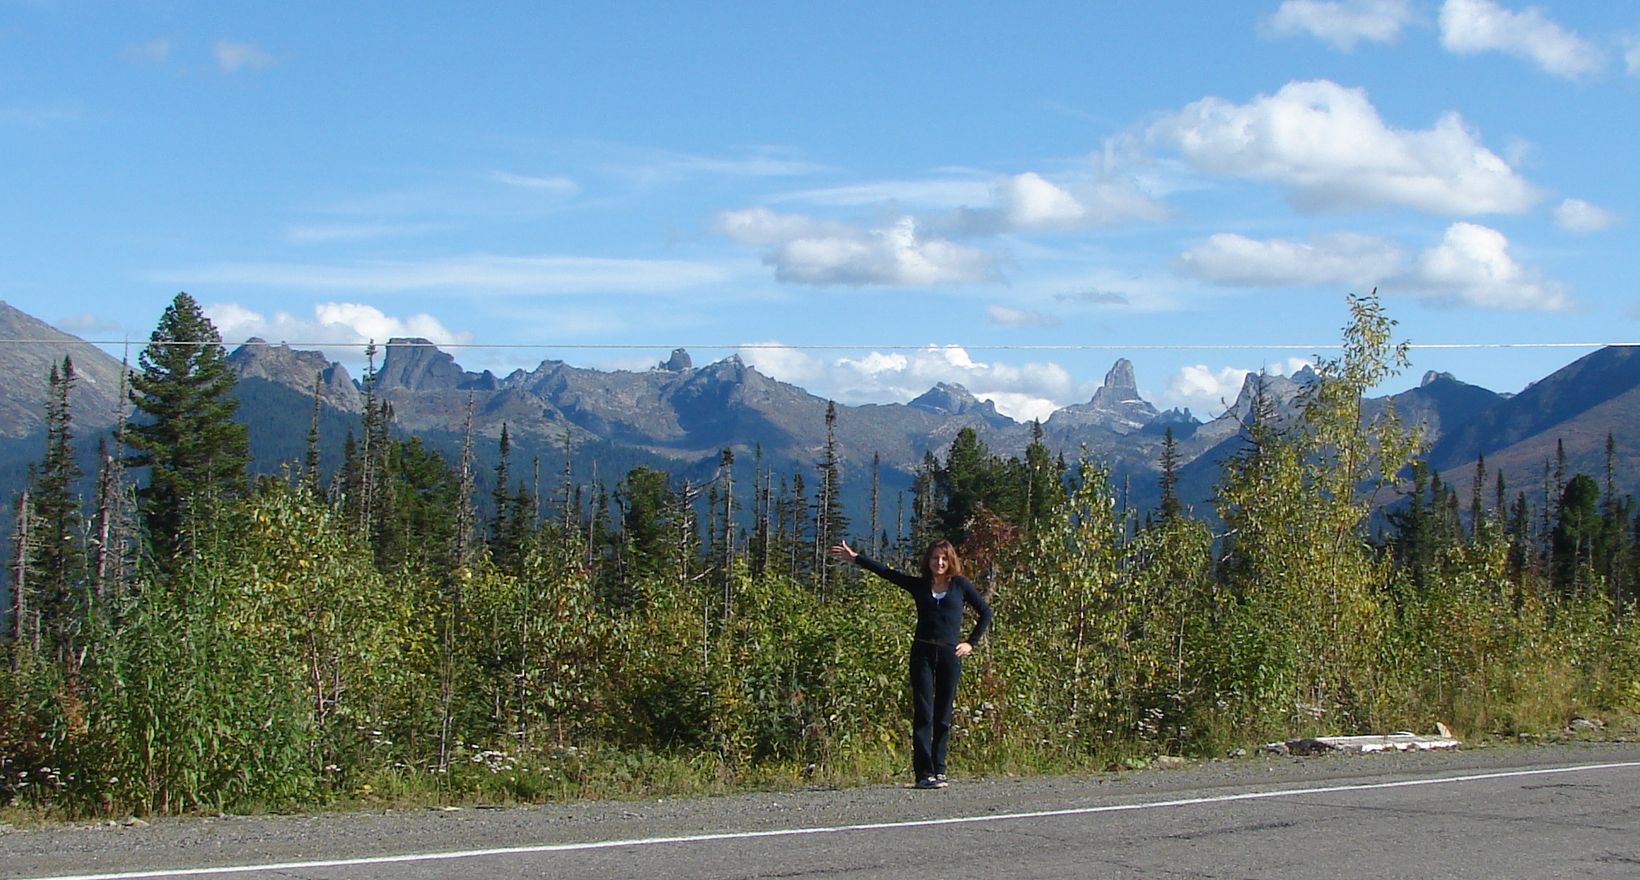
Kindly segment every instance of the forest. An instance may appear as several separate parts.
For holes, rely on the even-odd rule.
[[[508,802],[878,782],[909,777],[905,667],[912,609],[899,591],[828,559],[825,548],[842,539],[903,570],[930,539],[949,538],[997,613],[993,632],[965,664],[952,751],[954,773],[971,775],[1139,767],[1161,755],[1209,758],[1288,736],[1430,730],[1440,721],[1464,738],[1544,733],[1580,717],[1640,711],[1640,516],[1611,473],[1585,475],[1545,461],[1542,485],[1511,487],[1479,461],[1466,497],[1421,465],[1422,435],[1390,412],[1365,420],[1362,397],[1408,363],[1376,296],[1351,296],[1339,356],[1320,360],[1297,419],[1256,404],[1239,451],[1222,464],[1211,517],[1178,502],[1172,442],[1163,445],[1161,502],[1155,510],[1127,510],[1098,459],[1065,460],[1037,440],[1018,457],[993,453],[968,430],[918,469],[910,510],[882,511],[872,474],[870,521],[849,523],[839,500],[843,474],[830,436],[810,470],[776,476],[757,463],[753,485],[734,485],[729,449],[716,479],[693,485],[646,466],[630,469],[613,489],[552,479],[511,457],[504,429],[494,473],[478,479],[472,437],[453,462],[392,431],[392,416],[364,376],[365,411],[334,474],[320,474],[317,399],[307,455],[275,476],[248,477],[247,428],[234,420],[233,378],[214,326],[184,293],[168,306],[130,378],[131,419],[101,445],[93,497],[81,497],[67,358],[48,375],[47,444],[17,504],[0,668],[0,803],[57,817],[260,811],[403,802]]]

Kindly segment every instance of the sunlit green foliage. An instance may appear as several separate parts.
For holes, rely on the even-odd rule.
[[[730,485],[686,485],[657,470],[633,469],[613,492],[619,513],[568,502],[550,523],[512,491],[497,489],[488,545],[457,553],[463,491],[454,467],[416,441],[394,437],[377,407],[331,492],[309,479],[263,481],[245,497],[219,497],[210,517],[190,523],[190,554],[146,566],[73,612],[78,664],[14,641],[0,670],[0,793],[65,815],[293,808],[332,802],[468,798],[503,801],[877,780],[907,773],[906,663],[912,605],[900,590],[873,578],[820,580],[811,549],[821,526],[800,472],[779,484],[765,474],[725,502]],[[1467,737],[1558,729],[1577,713],[1640,711],[1640,639],[1630,593],[1637,561],[1635,508],[1586,476],[1568,474],[1544,511],[1498,487],[1493,509],[1473,500],[1466,530],[1452,486],[1410,467],[1419,440],[1390,416],[1364,424],[1359,399],[1403,363],[1375,297],[1352,297],[1342,356],[1315,364],[1318,379],[1289,423],[1261,404],[1218,484],[1221,534],[1173,502],[1156,511],[1123,510],[1102,463],[1083,459],[1068,476],[1037,439],[1020,460],[992,453],[970,432],[921,468],[910,525],[921,538],[953,529],[970,576],[996,607],[993,634],[964,665],[952,759],[959,773],[1137,765],[1160,753],[1206,756],[1290,735],[1432,728],[1440,720]],[[719,511],[755,510],[761,539],[700,537],[732,520],[698,508],[716,497]],[[1410,496],[1374,527],[1388,485]],[[908,558],[915,547],[904,540],[884,554]]]

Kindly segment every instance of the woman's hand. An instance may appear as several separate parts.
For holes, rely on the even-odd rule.
[[[963,658],[972,653],[973,647],[969,642],[960,642],[955,647],[955,655],[959,658]]]
[[[851,548],[850,548],[846,541],[842,541],[831,547],[829,551],[832,556],[840,560],[851,564],[855,562],[859,554]]]

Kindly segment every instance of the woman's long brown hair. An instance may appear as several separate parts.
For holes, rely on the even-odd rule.
[[[936,554],[943,554],[947,561],[947,567],[946,576],[951,577],[957,577],[962,575],[962,569],[961,562],[953,545],[947,540],[939,540],[930,545],[924,552],[921,562],[921,573],[926,578],[932,578],[931,562]]]

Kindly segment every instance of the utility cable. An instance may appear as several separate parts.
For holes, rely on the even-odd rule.
[[[518,350],[641,350],[694,349],[698,350],[923,351],[959,348],[969,351],[1034,351],[1281,350],[1341,350],[1346,346],[1336,342],[1311,344],[1277,343],[1077,343],[1055,344],[930,343],[858,344],[836,343],[812,344],[753,343],[509,343],[435,342],[424,340],[399,340],[388,343],[324,341],[274,342],[255,338],[238,344],[172,340],[75,340],[97,346],[199,346],[217,344],[229,349],[244,346],[293,347],[306,349],[387,347],[410,348]],[[1640,347],[1640,341],[1576,341],[1556,342],[1405,343],[1409,350],[1553,349],[1595,349],[1609,347]],[[0,345],[64,345],[65,339],[0,339]]]

